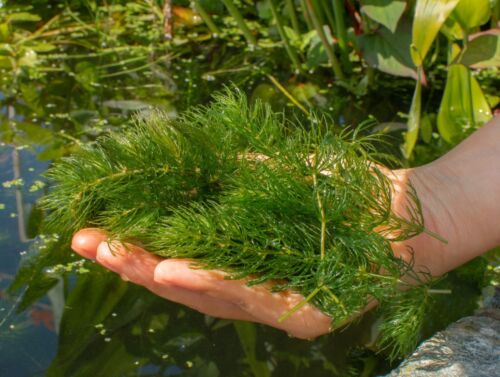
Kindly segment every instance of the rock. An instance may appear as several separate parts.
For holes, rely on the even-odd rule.
[[[476,315],[463,318],[449,326],[446,330],[438,333],[421,344],[414,353],[397,368],[385,377],[491,377],[500,376],[500,290],[497,286],[494,294],[484,301],[484,306]]]

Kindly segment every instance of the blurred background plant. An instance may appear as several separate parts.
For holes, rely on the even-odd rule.
[[[310,109],[324,113],[338,127],[348,127],[372,117],[373,130],[386,132],[393,142],[387,148],[408,166],[423,164],[439,157],[498,112],[500,51],[500,0],[194,0],[124,0],[0,1],[0,153],[4,184],[0,193],[0,222],[7,225],[16,220],[20,242],[37,238],[44,217],[35,204],[36,196],[46,190],[42,178],[32,176],[47,166],[34,160],[54,161],[113,127],[127,127],[130,114],[159,106],[173,116],[188,107],[209,101],[211,93],[232,82],[254,99],[260,98],[278,110],[306,119]],[[214,321],[190,312],[186,326],[201,330],[205,344],[181,339],[171,350],[193,345],[192,351],[180,358],[162,359],[164,343],[188,330],[174,326],[151,335],[149,320],[164,324],[163,310],[173,319],[185,315],[184,309],[152,298],[139,288],[126,288],[91,263],[84,267],[104,276],[94,288],[75,257],[53,239],[50,247],[22,246],[11,239],[15,233],[0,237],[0,243],[14,249],[30,247],[31,258],[10,256],[9,266],[25,261],[14,279],[15,268],[4,272],[1,288],[8,282],[11,288],[2,296],[12,308],[0,323],[0,327],[27,319],[13,316],[14,311],[47,309],[47,301],[37,301],[49,290],[59,286],[59,310],[52,324],[60,331],[59,348],[50,375],[73,375],[82,365],[97,369],[104,359],[87,357],[88,350],[102,347],[106,360],[128,357],[125,370],[115,370],[117,376],[150,364],[165,366],[165,374],[216,375],[224,368],[246,365],[240,375],[292,375],[308,369],[318,375],[375,375],[391,366],[383,352],[378,356],[367,324],[316,342],[302,343],[257,326]],[[473,311],[482,288],[498,281],[498,253],[492,252],[446,277],[439,283],[442,289],[451,289],[452,294],[438,296],[421,335],[425,338],[454,320]],[[224,359],[213,325],[234,330],[225,338],[242,345],[239,351]],[[144,303],[138,312],[116,325],[112,315],[117,305],[126,312],[136,299]],[[82,325],[94,317],[97,324],[108,321],[123,338],[100,336],[101,329]],[[99,312],[98,305],[85,307],[88,289],[95,290],[95,299],[105,300],[110,306]],[[212,342],[218,345],[208,357],[194,360]],[[341,352],[330,347],[340,339],[351,346]],[[145,344],[132,350],[117,345],[130,346],[139,339]],[[82,340],[77,347],[68,345],[75,336]],[[61,308],[70,301],[74,311]],[[77,315],[87,309],[86,319]],[[193,371],[193,364],[205,373]],[[146,368],[141,374],[155,373]],[[96,371],[84,369],[87,375]]]

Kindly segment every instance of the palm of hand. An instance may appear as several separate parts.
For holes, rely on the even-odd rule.
[[[160,297],[182,304],[201,312],[215,317],[256,322],[278,328],[295,337],[309,339],[330,332],[331,319],[313,306],[306,304],[284,321],[279,323],[278,318],[303,300],[300,294],[289,292],[272,293],[267,285],[247,286],[245,280],[226,280],[224,272],[191,269],[189,260],[159,258],[134,245],[113,245],[111,251],[104,232],[96,229],[83,229],[73,236],[72,247],[77,253],[87,258],[95,259],[103,266],[121,275],[124,279],[143,286]]]

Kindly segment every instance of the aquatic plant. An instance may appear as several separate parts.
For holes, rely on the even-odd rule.
[[[53,190],[41,202],[48,213],[46,231],[59,233],[68,240],[75,231],[84,227],[97,226],[105,229],[113,240],[138,243],[150,251],[164,257],[193,258],[195,267],[225,269],[231,279],[248,278],[249,285],[272,281],[276,291],[290,289],[301,293],[306,299],[279,318],[283,321],[308,301],[332,317],[332,329],[359,315],[375,299],[386,312],[392,333],[399,335],[385,340],[401,354],[411,350],[416,341],[424,313],[422,296],[427,288],[406,286],[402,294],[403,277],[409,275],[418,278],[412,271],[412,264],[393,256],[390,242],[404,240],[425,231],[419,200],[410,186],[409,203],[403,215],[392,212],[392,184],[377,163],[386,158],[372,146],[380,137],[376,135],[363,135],[362,129],[340,132],[321,117],[313,117],[308,125],[291,123],[259,101],[251,107],[242,93],[228,90],[216,96],[209,106],[193,108],[174,120],[158,110],[136,117],[134,125],[121,131],[112,132],[57,163],[47,173]],[[392,315],[394,302],[398,307],[397,315]]]

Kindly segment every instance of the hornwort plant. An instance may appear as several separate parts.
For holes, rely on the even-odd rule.
[[[284,320],[308,301],[332,318],[333,329],[363,311],[375,299],[384,315],[382,344],[391,347],[394,356],[406,353],[414,347],[425,310],[428,284],[408,286],[401,277],[412,274],[412,264],[395,257],[389,242],[407,239],[425,231],[420,204],[414,190],[409,191],[410,203],[404,218],[391,210],[392,185],[377,163],[386,158],[372,146],[381,136],[362,136],[362,130],[337,132],[320,117],[313,117],[309,125],[291,123],[259,101],[251,106],[239,91],[227,91],[216,95],[211,105],[192,109],[175,119],[170,119],[159,110],[137,117],[133,127],[101,137],[93,144],[55,164],[47,173],[53,188],[43,201],[43,206],[48,212],[47,231],[56,232],[69,239],[74,232],[83,227],[96,226],[105,229],[113,240],[139,243],[149,251],[164,257],[193,258],[195,268],[224,269],[231,279],[247,278],[250,285],[273,281],[275,291],[290,289],[300,293],[306,298],[279,319]]]

